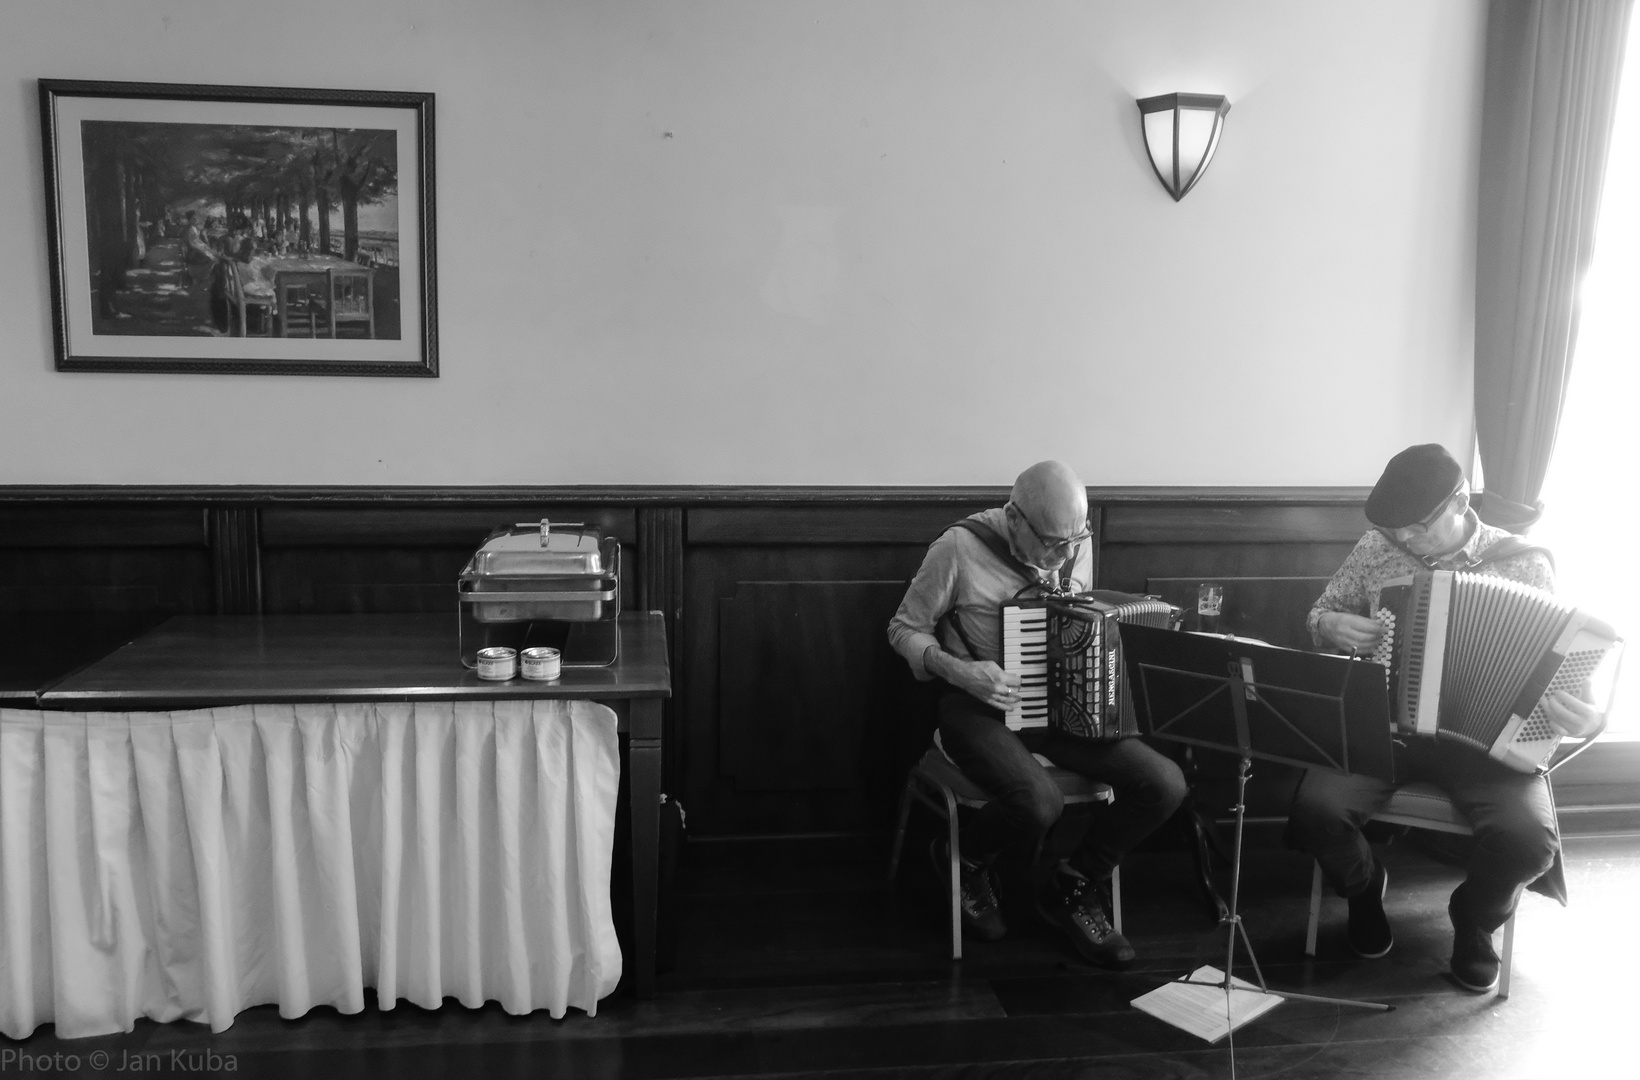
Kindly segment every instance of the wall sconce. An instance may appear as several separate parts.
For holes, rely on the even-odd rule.
[[[1172,93],[1137,100],[1145,143],[1156,174],[1175,201],[1181,200],[1202,177],[1216,149],[1230,104],[1224,96],[1183,93]]]

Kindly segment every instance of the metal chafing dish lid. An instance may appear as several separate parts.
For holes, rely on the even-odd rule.
[[[471,560],[467,573],[477,577],[541,577],[598,575],[604,572],[599,530],[576,523],[556,523],[544,519],[538,523],[521,523],[504,532],[493,535],[480,547]]]

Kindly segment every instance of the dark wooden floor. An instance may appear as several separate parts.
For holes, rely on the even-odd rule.
[[[511,1017],[496,1008],[426,1011],[407,1005],[345,1017],[327,1009],[287,1022],[271,1007],[249,1010],[220,1035],[196,1025],[139,1023],[131,1034],[62,1042],[46,1027],[21,1044],[0,1039],[0,1050],[36,1055],[76,1054],[84,1076],[124,1071],[176,1072],[231,1068],[238,1076],[534,1076],[558,1078],[869,1075],[915,1077],[1015,1076],[1128,1078],[1351,1077],[1487,1080],[1637,1075],[1640,954],[1634,899],[1640,892],[1640,837],[1568,839],[1570,909],[1529,894],[1520,911],[1513,995],[1505,1002],[1460,991],[1443,976],[1449,942],[1444,903],[1458,872],[1402,840],[1385,849],[1397,942],[1390,956],[1370,963],[1349,957],[1342,940],[1343,902],[1328,897],[1317,960],[1301,955],[1310,866],[1300,856],[1266,846],[1249,854],[1243,910],[1266,977],[1275,988],[1391,1002],[1390,1014],[1290,1001],[1237,1033],[1234,1061],[1224,1044],[1208,1045],[1131,1008],[1130,999],[1201,963],[1222,963],[1224,934],[1210,925],[1190,881],[1188,857],[1168,850],[1138,854],[1126,868],[1127,927],[1141,954],[1137,967],[1118,975],[1086,967],[1017,911],[1006,940],[973,944],[960,965],[948,961],[940,895],[924,852],[914,852],[895,888],[884,886],[881,863],[760,857],[756,864],[698,845],[684,873],[683,946],[655,1001],[610,997],[594,1017]],[[95,1051],[109,1055],[101,1072],[89,1067]]]

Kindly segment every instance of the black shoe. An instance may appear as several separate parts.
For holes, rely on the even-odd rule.
[[[959,890],[961,921],[965,930],[986,941],[996,941],[1006,935],[1006,926],[1001,916],[996,890],[989,867],[971,864],[959,857]],[[936,837],[931,846],[930,855],[937,875],[942,882],[948,882],[950,861],[948,840]]]
[[[1449,913],[1454,930],[1451,972],[1453,979],[1463,988],[1475,993],[1487,993],[1496,989],[1500,980],[1501,961],[1493,946],[1491,934],[1459,912],[1455,893],[1453,901],[1449,903]]]
[[[1108,968],[1125,968],[1135,960],[1135,951],[1128,939],[1113,927],[1098,885],[1067,866],[1056,867],[1038,902],[1037,911],[1044,921],[1067,934],[1078,953],[1089,962]]]
[[[1387,873],[1383,867],[1375,864],[1373,874],[1364,890],[1349,898],[1348,938],[1351,949],[1361,958],[1374,959],[1386,955],[1393,946],[1393,932],[1383,906],[1383,899],[1387,891]]]

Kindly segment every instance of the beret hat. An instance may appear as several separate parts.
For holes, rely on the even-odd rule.
[[[1370,522],[1383,528],[1396,529],[1415,524],[1427,518],[1458,490],[1464,479],[1462,467],[1442,445],[1432,443],[1411,446],[1391,458],[1366,502],[1365,513]]]

